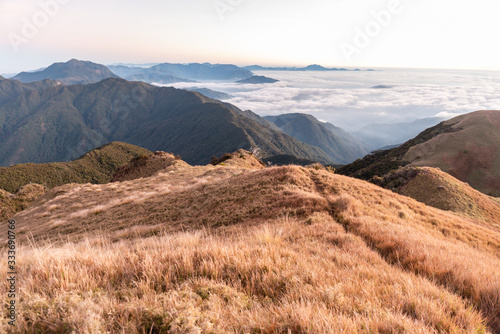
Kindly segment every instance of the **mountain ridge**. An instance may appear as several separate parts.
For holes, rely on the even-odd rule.
[[[286,133],[303,142],[319,147],[328,154],[332,162],[336,164],[344,164],[349,163],[364,156],[368,153],[361,141],[340,128],[336,127],[329,123],[322,123],[313,116],[308,114],[295,113],[293,114],[284,114],[276,116],[266,116],[265,119],[272,122]]]

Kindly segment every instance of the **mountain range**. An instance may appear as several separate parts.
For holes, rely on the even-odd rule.
[[[109,66],[109,69],[118,75],[128,80],[138,80],[150,83],[168,83],[210,80],[219,80],[232,81],[250,78],[253,76],[251,71],[232,65],[203,63],[179,64],[163,63],[148,68],[134,67],[129,67],[121,65],[117,66]]]
[[[111,78],[92,85],[55,86],[20,94],[0,105],[0,118],[3,126],[0,130],[0,165],[7,166],[14,164],[30,162],[40,163],[71,160],[94,148],[113,141],[121,141],[140,146],[153,151],[164,150],[180,154],[188,163],[208,163],[212,157],[241,148],[259,149],[264,157],[280,154],[288,154],[316,161],[331,162],[328,156],[322,149],[302,143],[280,131],[270,123],[249,111],[243,111],[234,106],[210,99],[198,93],[172,88],[155,87],[141,82],[131,82],[121,79]]]
[[[254,65],[243,67],[245,69],[252,71],[359,71],[359,69],[351,70],[352,69],[342,68],[328,68],[318,65],[314,64],[316,65],[309,65],[305,67],[265,67],[258,65]],[[371,71],[373,70],[369,70],[367,71]]]

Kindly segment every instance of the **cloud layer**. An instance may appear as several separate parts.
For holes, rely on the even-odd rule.
[[[179,88],[188,88],[192,86],[201,86],[231,94],[233,98],[227,101],[243,109],[249,109],[262,116],[298,112],[311,114],[321,119],[350,130],[358,129],[370,123],[392,123],[410,121],[421,118],[437,116],[450,118],[463,113],[484,109],[500,109],[500,72],[408,70],[385,70],[372,72],[258,72],[257,74],[279,79],[278,84],[244,85],[232,83],[218,83],[174,84]]]

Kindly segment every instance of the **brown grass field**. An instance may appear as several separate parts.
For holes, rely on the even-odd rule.
[[[458,116],[444,123],[452,126],[453,131],[441,134],[423,143],[412,147],[402,159],[416,166],[426,166],[437,167],[460,180],[468,183],[474,188],[486,194],[499,197],[500,195],[500,110],[483,110]]]
[[[99,185],[65,185],[51,190],[14,218],[18,223],[18,252],[19,292],[17,327],[9,328],[5,312],[0,319],[0,332],[21,333],[500,333],[500,217],[461,215],[434,208],[363,181],[338,175],[316,166],[309,168],[293,166],[265,168],[249,154],[241,151],[217,166],[191,166],[176,162],[152,174],[151,169],[142,178],[139,172],[125,181]],[[6,265],[0,268],[1,277],[6,276]],[[3,292],[8,283],[1,281]]]

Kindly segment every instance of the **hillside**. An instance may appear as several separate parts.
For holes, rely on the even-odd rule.
[[[464,182],[468,183],[474,188],[488,195],[500,197],[500,111],[477,111],[448,120],[426,130],[413,139],[396,148],[375,153],[340,169],[339,173],[357,177],[367,180],[376,175],[381,176],[398,167],[406,165],[436,167]]]
[[[111,181],[116,171],[132,159],[137,157],[152,154],[148,150],[129,144],[117,142],[113,142],[92,150],[74,161],[68,162],[63,162],[39,164],[27,163],[29,164],[21,164],[9,167],[0,167],[0,189],[13,193],[17,192],[22,186],[32,183],[43,185],[49,188],[70,183],[107,183]]]
[[[500,222],[500,204],[497,200],[474,189],[467,184],[436,168],[424,167],[404,167],[380,177],[375,177],[370,181],[378,185],[414,199],[425,204],[442,210],[451,211],[460,215],[484,222],[500,231],[500,225],[492,222]]]
[[[22,72],[12,78],[12,79],[24,82],[33,82],[48,79],[57,81],[67,85],[96,83],[107,78],[119,78],[105,66],[87,61],[81,61],[76,59],[72,59],[65,63],[55,63],[42,71],[34,72]]]
[[[203,332],[328,333],[334,331],[352,333],[500,333],[500,232],[487,224],[436,209],[368,183],[322,170],[294,166],[265,168],[249,154],[234,154],[224,165],[190,166],[186,165],[172,166],[149,177],[102,185],[67,185],[53,189],[16,217],[20,242],[29,235],[33,245],[18,251],[19,293],[19,331],[56,332],[199,333]],[[6,330],[5,313],[1,313],[0,324]]]
[[[364,156],[368,153],[364,147],[362,142],[345,131],[329,123],[325,123],[321,122],[311,115],[305,114],[285,114],[277,116],[266,116],[265,119],[275,124],[283,131],[289,135],[301,141],[320,148],[328,155],[331,161],[337,164],[346,164]]]
[[[168,153],[157,151],[150,155],[143,155],[136,157],[129,162],[118,169],[113,175],[112,182],[135,180],[136,179],[150,177],[162,170],[169,168],[176,168],[188,166],[185,162],[179,159],[181,158]]]
[[[5,222],[13,217],[16,213],[25,209],[35,200],[46,192],[47,188],[39,184],[27,184],[19,188],[17,192],[13,193],[8,192],[0,188],[0,219]]]
[[[72,160],[92,149],[113,141],[120,141],[146,148],[152,151],[168,151],[180,156],[189,163],[209,164],[212,156],[217,156],[243,148],[248,150],[259,149],[263,157],[281,154],[287,154],[316,161],[329,162],[329,157],[320,149],[300,142],[274,128],[266,121],[249,111],[242,111],[234,106],[210,99],[198,93],[167,87],[157,87],[138,82],[131,82],[121,79],[110,78],[91,85],[58,86],[22,94],[0,106],[0,165],[7,166],[26,162],[40,163]]]

